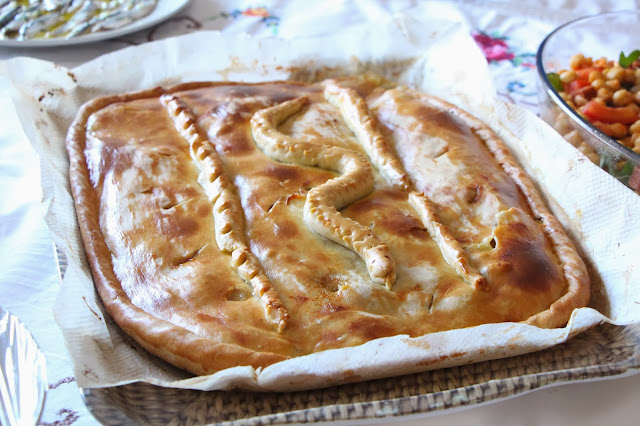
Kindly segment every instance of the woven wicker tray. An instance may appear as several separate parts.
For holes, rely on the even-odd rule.
[[[318,390],[283,393],[266,393],[242,391],[200,391],[166,388],[140,383],[101,389],[81,389],[84,400],[90,412],[100,421],[106,424],[139,424],[186,425],[210,423],[273,424],[321,421],[346,421],[387,418],[446,410],[500,399],[552,385],[619,375],[640,367],[640,324],[623,327],[604,324],[587,331],[562,344],[549,349],[525,355],[385,379],[343,385]],[[66,257],[56,249],[60,278],[66,269]]]

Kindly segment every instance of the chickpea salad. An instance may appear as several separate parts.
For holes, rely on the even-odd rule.
[[[569,62],[569,68],[546,74],[547,78],[562,99],[581,116],[602,132],[634,152],[640,154],[640,50],[636,50],[627,55],[621,53],[619,59],[613,60],[605,57],[594,59],[581,53],[573,55]],[[632,162],[620,161],[615,164],[607,164],[607,158],[603,158],[581,138],[580,134],[571,126],[570,119],[564,114],[558,114],[554,126],[566,140],[583,152],[591,161],[605,168],[608,172],[626,182],[632,174],[633,166]]]

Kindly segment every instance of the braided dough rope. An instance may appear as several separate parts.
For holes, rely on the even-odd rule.
[[[389,182],[409,192],[409,201],[421,218],[430,236],[437,244],[446,262],[469,284],[475,289],[486,288],[487,280],[471,264],[465,251],[458,241],[452,236],[446,226],[439,221],[432,203],[425,194],[415,192],[411,190],[407,174],[402,168],[386,140],[377,128],[365,101],[354,89],[342,87],[334,81],[329,80],[325,86],[324,94],[326,99],[339,109],[348,126],[354,133],[378,169]]]
[[[370,164],[364,156],[352,150],[336,146],[322,144],[321,138],[312,142],[290,137],[279,132],[276,128],[289,117],[299,112],[310,100],[306,97],[301,97],[258,111],[251,119],[253,138],[265,154],[279,161],[336,171],[341,175],[310,190],[307,195],[304,210],[304,220],[311,230],[354,251],[363,259],[372,280],[391,289],[396,277],[395,265],[387,245],[369,229],[352,220],[341,215],[338,210],[365,196],[372,191],[374,179]]]
[[[231,253],[231,263],[243,280],[252,286],[254,293],[261,301],[264,308],[267,321],[276,327],[279,332],[283,331],[287,323],[288,315],[277,292],[244,241],[243,220],[243,210],[234,187],[224,172],[223,165],[216,152],[212,142],[202,134],[197,125],[195,116],[186,105],[177,96],[166,94],[160,97],[160,101],[167,109],[177,129],[189,143],[191,155],[202,171],[205,180],[202,184],[212,202],[216,241],[221,251]]]

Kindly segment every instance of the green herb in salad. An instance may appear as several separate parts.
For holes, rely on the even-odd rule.
[[[640,50],[635,50],[632,52],[627,56],[625,56],[624,52],[620,52],[619,65],[623,68],[628,68],[632,63],[638,59],[640,59]]]
[[[611,156],[603,153],[601,157],[600,163],[600,167],[608,171],[609,174],[623,183],[626,184],[632,173],[634,168],[634,164],[630,161],[625,161],[624,166],[619,169],[616,166],[616,160]]]
[[[552,86],[555,90],[559,92],[563,91],[563,85],[560,78],[559,74],[554,72],[550,72],[552,73],[547,73],[547,77]]]

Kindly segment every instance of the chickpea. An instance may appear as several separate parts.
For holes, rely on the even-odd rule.
[[[614,126],[614,124],[620,124],[618,123],[606,123],[598,121],[592,121],[592,124],[601,131],[606,134],[616,139],[626,136],[626,128],[623,124],[624,130],[618,126]],[[624,134],[621,133],[624,131]]]
[[[579,94],[573,97],[573,101],[576,106],[580,107],[586,105],[586,104],[588,101],[583,95]]]
[[[603,106],[607,106],[607,104],[605,100],[599,97],[595,97],[597,98],[593,98],[592,100]]]
[[[615,66],[611,68],[610,68],[605,75],[608,80],[617,80],[620,82],[624,77],[625,73],[625,69],[619,66]]]
[[[564,139],[568,142],[575,147],[578,147],[581,143],[582,145],[583,141],[578,131],[577,130],[573,130],[563,136]]]
[[[597,90],[597,98],[602,99],[605,103],[611,100],[612,98],[612,93],[608,88],[604,87]]]
[[[566,71],[560,74],[559,76],[562,83],[570,83],[575,80],[577,76],[576,75],[575,71],[570,70],[572,71]]]
[[[599,80],[604,80],[604,76],[601,72],[597,71],[591,71],[588,76],[588,81],[593,84],[594,81]],[[635,73],[634,75],[634,81],[635,79]]]
[[[637,153],[640,153],[640,135],[639,133],[635,133],[631,135],[631,142],[633,143],[633,147],[632,150]]]
[[[609,130],[613,138],[620,139],[624,138],[628,133],[627,126],[621,123],[611,123],[609,126]]]
[[[598,154],[594,152],[592,153],[585,154],[587,157],[593,164],[598,165],[599,165],[600,161],[600,158]]]
[[[621,171],[624,166],[626,165],[626,161],[624,160],[618,160],[614,166],[616,171]]]
[[[573,130],[571,124],[570,120],[566,114],[561,113],[557,115],[553,126],[560,134],[564,134],[568,133]]]
[[[599,156],[591,146],[584,142],[577,147],[579,151],[583,153],[591,162],[597,165],[598,165],[600,161],[600,157]]]
[[[597,78],[599,79],[594,79],[591,83],[592,87],[593,87],[597,90],[601,89],[601,88],[605,87],[605,82],[604,78]]]
[[[622,144],[627,147],[632,148],[634,146],[631,135],[620,140],[618,141]]]
[[[640,119],[634,123],[629,126],[629,132],[632,134],[636,134],[640,135]]]
[[[629,90],[630,92],[634,94],[640,91],[640,84],[634,84]]]
[[[629,84],[634,84],[636,78],[636,74],[634,70],[632,69],[624,69],[624,71],[623,82]]]
[[[582,63],[583,60],[585,59],[583,54],[581,53],[577,53],[570,58],[569,63],[570,67],[575,70],[579,68]]]
[[[625,89],[620,89],[613,93],[612,97],[612,101],[615,106],[625,106],[633,103],[634,99],[634,95]]]
[[[581,68],[588,67],[592,65],[592,59],[590,58],[585,58],[583,54],[579,53],[574,55],[570,58],[569,64],[571,68],[571,69],[576,70]]]
[[[611,80],[607,80],[605,83],[606,87],[610,89],[613,93],[614,92],[620,89],[620,81],[615,79]]]
[[[634,98],[636,103],[640,104],[640,91],[635,93]]]

